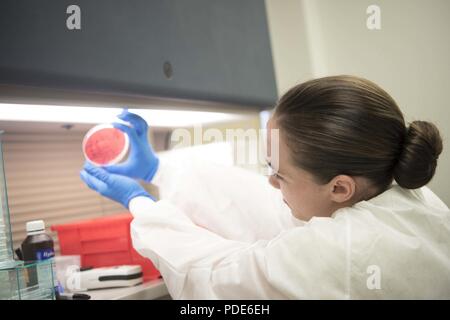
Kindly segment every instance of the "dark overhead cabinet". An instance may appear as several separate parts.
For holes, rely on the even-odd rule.
[[[92,92],[139,95],[231,103],[264,108],[274,104],[277,96],[264,0],[127,0],[27,0],[0,0],[0,84],[26,85],[50,88],[71,89]],[[69,30],[66,24],[68,17],[76,18],[66,10],[71,4],[80,7],[80,29]]]

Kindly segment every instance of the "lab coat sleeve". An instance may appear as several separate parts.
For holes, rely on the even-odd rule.
[[[340,251],[334,248],[328,249],[318,264],[313,258],[319,248],[323,248],[325,242],[320,239],[311,237],[298,241],[298,237],[288,237],[291,232],[302,228],[296,228],[284,232],[272,240],[261,240],[251,243],[226,239],[193,223],[181,210],[165,200],[155,202],[145,197],[136,197],[130,203],[130,210],[134,217],[131,226],[133,245],[140,254],[151,259],[162,275],[173,299],[280,299],[316,296],[323,289],[317,288],[317,273],[323,279],[328,275],[341,280],[341,270],[326,272],[320,271],[325,267],[340,268],[339,263],[329,263],[335,260]],[[304,251],[303,264],[298,264],[302,249]],[[310,244],[315,241],[319,243],[313,251]],[[342,292],[331,287],[332,291]],[[329,292],[330,286],[323,290]],[[285,242],[285,232],[288,236]]]
[[[227,239],[251,242],[261,239],[271,239],[282,231],[303,223],[293,218],[288,207],[283,201],[280,191],[269,185],[267,177],[238,167],[221,165],[210,162],[191,156],[178,157],[174,156],[161,158],[160,165],[153,182],[159,188],[160,198],[167,200],[179,208],[196,224],[210,230]]]

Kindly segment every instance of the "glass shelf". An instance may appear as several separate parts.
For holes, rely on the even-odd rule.
[[[3,156],[1,138],[3,132],[0,130],[0,211],[1,209],[0,216],[0,268],[5,267],[9,267],[12,265],[13,255],[11,235],[11,231],[7,198],[7,194],[5,178],[3,162]]]
[[[25,265],[21,261],[16,261],[16,267],[0,269],[0,300],[55,300],[55,293],[53,273],[53,259],[43,261]]]
[[[55,282],[53,270],[54,266],[54,260],[50,259],[43,261],[25,265],[22,261],[15,261],[12,240],[11,227],[9,213],[7,191],[4,171],[2,143],[2,131],[0,131],[0,227],[0,300],[55,300]]]

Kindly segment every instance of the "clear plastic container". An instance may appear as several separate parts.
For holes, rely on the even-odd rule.
[[[56,272],[56,276],[58,281],[61,285],[65,291],[71,291],[72,287],[70,281],[74,272],[79,272],[81,264],[81,259],[80,255],[62,255],[60,256],[55,256]]]
[[[82,146],[84,155],[86,160],[97,166],[104,166],[116,164],[124,160],[127,155],[129,147],[129,136],[120,130],[115,128],[110,124],[101,124],[90,129],[86,134],[83,140]]]

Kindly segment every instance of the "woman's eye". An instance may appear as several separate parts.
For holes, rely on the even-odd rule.
[[[275,175],[275,171],[273,169],[270,165],[267,165],[266,168],[268,170],[267,172],[269,176],[274,175]]]
[[[276,173],[274,174],[277,179],[282,180],[284,179]]]
[[[280,180],[284,180],[281,176],[277,174],[275,170],[271,167],[270,163],[267,163],[267,167],[269,172],[268,173],[269,176],[273,176],[277,179]]]

